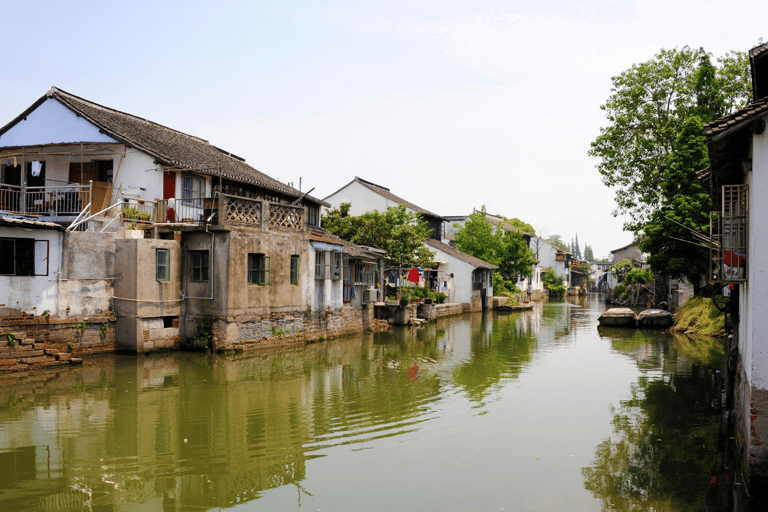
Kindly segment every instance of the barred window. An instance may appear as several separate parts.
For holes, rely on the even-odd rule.
[[[299,269],[300,259],[299,255],[292,255],[290,262],[290,281],[292,285],[299,285]]]
[[[191,282],[207,282],[209,279],[209,251],[205,250],[203,251],[190,251]]]
[[[247,278],[248,284],[266,285],[271,284],[271,280],[270,257],[266,256],[263,254],[248,254],[248,280]]]
[[[156,249],[156,281],[170,281],[170,249]]]
[[[326,274],[325,271],[325,252],[317,250],[316,253],[315,276],[316,279],[325,279]]]

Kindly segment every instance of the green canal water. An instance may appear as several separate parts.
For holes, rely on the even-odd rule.
[[[539,304],[531,312],[474,314],[438,320],[417,329],[401,328],[271,352],[224,355],[173,353],[143,357],[111,356],[87,360],[83,367],[31,374],[0,376],[0,510],[185,511],[225,510],[312,511],[578,511],[621,510],[703,511],[713,498],[712,476],[718,474],[719,373],[724,351],[719,340],[686,338],[653,331],[598,329],[597,318],[605,307],[596,294],[584,298]]]

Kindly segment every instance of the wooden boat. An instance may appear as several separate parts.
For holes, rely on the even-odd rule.
[[[598,319],[601,326],[614,327],[636,327],[637,323],[637,318],[634,312],[629,308],[611,308],[604,312]]]
[[[649,309],[641,312],[638,316],[638,326],[646,328],[667,328],[672,326],[673,322],[673,316],[671,312],[660,309]]]
[[[520,311],[531,310],[533,306],[532,302],[527,304],[512,305],[502,304],[497,306],[496,309],[497,311],[502,312]]]

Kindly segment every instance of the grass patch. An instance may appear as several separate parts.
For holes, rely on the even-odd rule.
[[[692,331],[700,334],[713,335],[725,335],[725,316],[714,305],[711,298],[699,297],[692,297],[674,316],[674,324],[671,330],[676,331]]]

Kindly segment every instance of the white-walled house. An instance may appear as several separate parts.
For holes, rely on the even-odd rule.
[[[340,189],[326,197],[324,201],[328,203],[334,208],[339,208],[341,204],[347,203],[351,204],[349,215],[358,216],[376,210],[383,213],[390,206],[395,207],[404,205],[408,211],[417,212],[433,231],[431,237],[436,240],[442,240],[444,219],[443,217],[418,206],[392,193],[390,189],[363,179],[356,177],[352,181]]]
[[[118,346],[127,351],[145,351],[198,338],[201,322],[208,317],[216,319],[209,337],[214,349],[239,349],[278,332],[325,337],[329,317],[344,318],[344,330],[361,317],[360,308],[344,307],[344,263],[355,260],[343,257],[344,245],[320,229],[320,209],[324,202],[265,175],[238,157],[198,138],[54,88],[0,130],[0,286],[0,303],[9,315],[30,315],[49,310],[53,316],[117,315]],[[376,263],[376,255],[365,253],[365,261]],[[43,258],[46,262],[47,276],[41,273]],[[19,229],[16,218],[27,224]]]
[[[424,242],[435,255],[435,259],[438,263],[438,290],[447,294],[447,302],[460,303],[464,305],[464,310],[475,311],[488,308],[490,299],[493,295],[493,271],[499,268],[496,266],[462,252],[452,246],[433,239],[428,239]]]
[[[345,203],[351,204],[349,214],[357,216],[376,210],[382,212],[388,208],[403,205],[410,211],[418,213],[428,224],[432,231],[426,244],[431,251],[439,253],[435,260],[439,262],[436,279],[429,279],[440,289],[442,283],[451,288],[447,300],[463,304],[464,308],[468,310],[484,309],[490,306],[490,299],[493,295],[492,282],[492,270],[498,267],[463,253],[444,243],[445,218],[418,206],[392,193],[390,189],[363,179],[356,177],[350,183],[323,199],[334,208],[338,208]]]
[[[15,311],[22,311],[41,316],[46,311],[57,311],[59,290],[57,277],[61,262],[63,238],[63,229],[59,224],[18,216],[0,216],[0,291],[0,317]]]
[[[712,254],[713,266],[709,281],[718,287],[725,286],[724,293],[731,296],[730,318],[734,325],[730,353],[738,359],[729,365],[728,372],[735,380],[735,411],[736,434],[744,465],[749,467],[749,484],[752,492],[768,484],[768,316],[765,311],[768,300],[768,278],[761,257],[768,252],[768,123],[768,42],[749,51],[754,99],[746,107],[705,126],[711,168],[699,173],[700,180],[712,197],[718,215],[712,227],[715,245]]]

